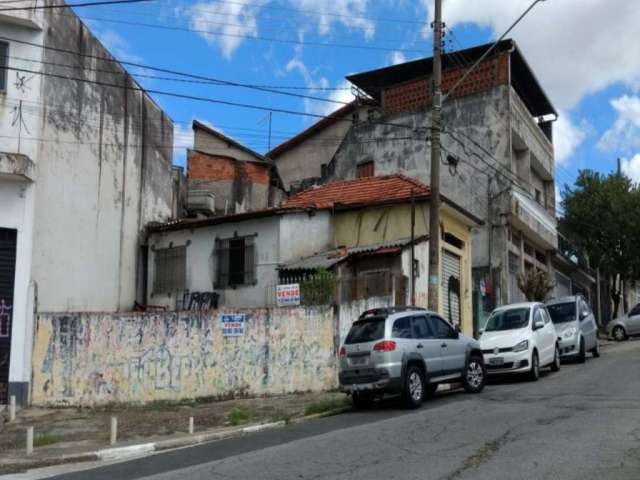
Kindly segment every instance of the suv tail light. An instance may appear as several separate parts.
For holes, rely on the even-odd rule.
[[[374,345],[373,350],[373,351],[382,352],[387,352],[394,351],[396,348],[396,342],[394,341],[388,340],[384,340]]]
[[[340,349],[339,354],[340,357],[345,357],[346,355],[346,349],[343,345]]]

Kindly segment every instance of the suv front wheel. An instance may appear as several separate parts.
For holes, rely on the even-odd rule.
[[[486,382],[486,369],[482,358],[477,355],[471,355],[468,361],[463,377],[463,386],[466,392],[471,393],[478,393],[482,391]]]
[[[417,408],[422,404],[425,393],[425,380],[421,370],[416,365],[410,365],[407,369],[404,385],[403,397],[406,405],[410,408]]]

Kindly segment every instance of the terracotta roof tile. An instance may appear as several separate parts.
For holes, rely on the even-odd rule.
[[[431,192],[429,187],[418,181],[401,175],[394,175],[369,177],[353,180],[335,182],[306,190],[291,197],[281,205],[285,208],[315,208],[320,209],[333,208],[337,206],[356,206],[390,202],[410,199],[412,195],[422,198],[429,197]]]

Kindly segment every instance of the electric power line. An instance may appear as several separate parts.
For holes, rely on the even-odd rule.
[[[16,7],[0,8],[0,12],[11,11],[20,11],[41,10],[60,9],[65,8],[82,7],[106,5],[138,3],[156,1],[154,0],[98,0],[100,1],[85,2],[81,3],[67,4],[41,5],[35,5],[27,7]]]

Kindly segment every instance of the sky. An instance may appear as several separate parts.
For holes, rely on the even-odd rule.
[[[326,115],[353,97],[344,76],[431,55],[433,0],[167,0],[133,4],[75,9],[117,59],[180,71],[221,80],[263,86],[296,95],[306,95],[324,100],[288,96],[223,84],[177,82],[158,78],[137,77],[143,87],[263,107],[263,110],[176,98],[155,94],[151,95],[175,122],[174,163],[184,165],[186,147],[192,144],[191,122],[195,117],[263,154],[269,147],[268,122],[269,109],[294,111],[296,115],[275,111],[272,115],[272,148],[318,120],[312,115]],[[514,38],[560,115],[554,126],[557,186],[573,183],[579,170],[587,168],[611,173],[620,157],[623,171],[640,183],[640,43],[636,39],[640,16],[640,1],[618,0],[541,0],[508,37]],[[443,19],[446,24],[445,51],[462,49],[497,39],[533,0],[444,0]],[[160,74],[129,66],[130,73],[153,76]]]

